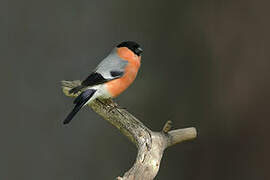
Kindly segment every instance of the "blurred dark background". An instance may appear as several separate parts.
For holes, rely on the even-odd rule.
[[[199,133],[197,139],[177,145],[166,150],[156,179],[207,180],[263,180],[270,179],[269,109],[270,105],[270,43],[269,2],[250,0],[235,1],[209,0],[197,1],[193,0],[171,1],[152,0],[148,1],[135,1],[73,0],[69,1],[59,0],[9,0],[7,8],[1,8],[8,16],[1,18],[8,28],[8,33],[3,39],[9,49],[2,53],[8,55],[8,59],[2,59],[2,96],[7,102],[1,105],[5,107],[1,120],[1,146],[0,179],[7,180],[67,180],[112,179],[122,174],[132,166],[136,156],[136,147],[132,144],[112,126],[88,108],[84,108],[68,126],[61,125],[63,120],[72,107],[72,99],[64,96],[60,87],[60,81],[64,79],[68,80],[83,79],[110,51],[115,45],[124,40],[134,40],[141,44],[144,50],[141,69],[134,84],[116,100],[122,106],[126,108],[153,130],[160,130],[165,122],[170,118],[174,123],[174,128],[195,126]]]

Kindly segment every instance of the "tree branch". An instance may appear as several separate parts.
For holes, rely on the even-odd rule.
[[[154,132],[149,129],[141,122],[135,117],[126,110],[119,108],[119,106],[111,100],[98,99],[89,105],[93,110],[114,126],[119,129],[122,134],[124,135],[136,145],[138,149],[138,152],[136,160],[133,166],[130,170],[125,173],[123,177],[118,177],[117,180],[152,180],[156,175],[159,169],[160,163],[164,150],[168,147],[184,141],[193,139],[197,136],[196,129],[192,127],[192,128],[179,129],[170,131],[172,125],[171,121],[167,121],[163,128],[162,132]],[[80,81],[62,81],[62,86],[64,94],[68,96],[71,96],[68,91],[72,88],[80,84]],[[73,97],[78,96],[77,95],[72,95]]]

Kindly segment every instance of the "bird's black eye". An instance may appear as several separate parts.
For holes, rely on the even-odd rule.
[[[116,47],[126,47],[132,51],[137,55],[139,56],[141,55],[143,51],[139,44],[135,42],[131,41],[125,41],[121,43]]]

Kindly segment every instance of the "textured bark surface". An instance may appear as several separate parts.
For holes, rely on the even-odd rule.
[[[157,174],[159,169],[160,163],[164,150],[168,147],[187,140],[191,140],[197,136],[196,129],[192,127],[183,129],[171,130],[171,121],[166,122],[161,132],[154,132],[149,129],[141,122],[135,117],[126,110],[118,107],[118,105],[111,100],[103,100],[99,99],[88,105],[93,109],[93,110],[114,126],[120,130],[123,135],[124,135],[136,145],[138,149],[137,157],[135,162],[131,169],[126,172],[123,177],[118,177],[117,180],[152,180]],[[62,85],[63,91],[67,96],[71,96],[68,92],[68,90],[80,84],[80,81],[62,81]]]

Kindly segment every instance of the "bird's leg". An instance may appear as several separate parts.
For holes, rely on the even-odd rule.
[[[118,108],[119,106],[115,103],[113,101],[110,97],[108,100],[107,98],[107,101],[110,105],[109,113],[110,112],[113,110]]]
[[[101,101],[98,97],[96,100],[104,106],[107,107],[111,107],[110,103],[106,101],[108,100],[106,99],[102,99]],[[106,102],[103,102],[104,101]]]
[[[113,102],[111,98],[106,99],[102,99],[102,100],[97,98],[97,101],[102,104],[102,105],[107,107],[108,109],[109,107],[109,112],[113,110],[114,108],[118,108],[119,106],[117,104]]]
[[[106,99],[103,99],[101,100],[97,98],[96,100],[104,106],[106,106],[108,109],[109,107],[108,112],[111,112],[113,110],[117,110],[119,114],[120,113],[123,117],[124,115],[125,114],[121,113],[120,109],[127,109],[125,108],[120,107],[117,103],[113,102],[114,101],[110,98]]]
[[[109,105],[109,109],[108,112],[112,112],[110,111],[115,110],[119,113],[124,117],[126,116],[119,110],[122,109],[127,109],[125,108],[120,107],[117,103],[113,102],[114,101],[110,98],[109,98],[104,100],[107,102],[105,103]]]
[[[127,110],[127,108],[126,107],[122,107],[117,104],[116,105],[116,106],[118,109]]]
[[[116,103],[110,98],[108,99],[106,99],[108,103],[109,103],[111,107],[110,111],[114,109],[127,109],[120,106]]]

